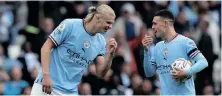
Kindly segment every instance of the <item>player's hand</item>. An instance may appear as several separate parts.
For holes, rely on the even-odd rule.
[[[108,54],[112,55],[113,56],[117,48],[117,43],[115,39],[114,38],[110,38],[112,39],[109,39],[106,46],[107,46],[107,50]]]
[[[147,35],[146,33],[145,36],[142,40],[142,43],[144,48],[148,48],[152,43],[153,41],[152,37]]]
[[[52,85],[51,80],[49,74],[44,74],[43,77],[42,87],[42,91],[48,94],[51,94],[52,89]]]
[[[187,77],[186,70],[177,68],[173,68],[177,71],[172,73],[173,78],[177,80]]]

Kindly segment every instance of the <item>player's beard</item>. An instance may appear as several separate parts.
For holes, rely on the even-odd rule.
[[[106,25],[103,29],[103,31],[101,33],[105,34],[109,29]]]
[[[105,32],[109,30],[109,27],[106,26],[105,28]]]
[[[160,31],[156,31],[155,34],[156,39],[157,38],[161,38],[161,35],[160,37],[161,33]]]
[[[160,30],[156,32],[158,34],[157,38],[161,38],[163,41],[166,35],[166,30],[162,29],[164,30]]]
[[[108,30],[107,31],[106,27],[102,27],[104,28],[100,28],[103,29],[98,33],[105,34],[106,34]]]

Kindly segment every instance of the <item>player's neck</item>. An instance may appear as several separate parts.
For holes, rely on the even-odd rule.
[[[170,28],[166,35],[165,34],[165,38],[162,39],[167,43],[169,43],[171,41],[178,35],[173,28]]]
[[[85,22],[84,20],[84,25],[86,32],[93,36],[96,34],[96,31],[94,27],[93,26],[93,22],[85,23]]]

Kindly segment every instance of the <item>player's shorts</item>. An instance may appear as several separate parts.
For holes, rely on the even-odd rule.
[[[43,92],[42,89],[42,85],[37,83],[34,83],[34,84],[31,91],[31,95],[42,96],[42,95],[46,95],[50,96],[50,95]],[[51,93],[51,95],[58,95],[56,96],[61,95],[65,95],[67,94],[63,94],[63,93],[53,89]],[[76,94],[70,94],[68,95],[76,96]]]

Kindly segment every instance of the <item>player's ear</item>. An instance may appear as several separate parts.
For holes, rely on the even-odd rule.
[[[97,23],[100,22],[100,18],[101,19],[99,15],[100,14],[96,14],[95,16]]]
[[[99,20],[100,19],[98,15],[96,15],[96,19]]]
[[[99,14],[96,14],[95,16],[98,21],[100,18]]]

